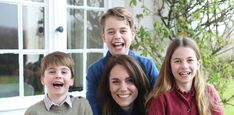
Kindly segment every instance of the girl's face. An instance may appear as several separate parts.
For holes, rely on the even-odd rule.
[[[177,86],[180,88],[184,86],[189,86],[187,87],[191,88],[193,80],[200,66],[200,60],[197,60],[195,52],[192,48],[188,47],[180,46],[174,52],[170,61],[171,61],[171,66],[172,72],[174,76]]]
[[[124,66],[120,65],[117,65],[113,67],[110,73],[109,82],[110,92],[112,97],[115,101],[123,110],[128,111],[133,107],[134,100],[137,98],[138,94],[138,90],[133,81],[131,77],[128,73]]]
[[[104,31],[102,35],[102,38],[103,40],[106,44],[108,48],[108,49],[112,55],[121,54],[127,54],[129,50],[131,43],[135,36],[135,33],[131,31],[130,27],[127,23],[126,20],[120,20],[116,17],[112,16],[106,19],[104,27]]]
[[[66,96],[68,92],[69,86],[73,85],[74,78],[73,80],[72,76],[71,71],[67,66],[51,66],[53,65],[49,66],[48,67],[45,71],[41,79],[42,84],[46,86],[48,91],[48,95],[53,97],[56,96],[56,97],[61,96]]]

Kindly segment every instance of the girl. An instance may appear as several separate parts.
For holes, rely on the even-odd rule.
[[[223,115],[218,95],[214,87],[204,82],[204,77],[201,71],[201,58],[197,44],[190,38],[184,38],[182,39],[176,39],[172,42],[167,50],[165,58],[160,71],[158,81],[157,79],[156,85],[150,95],[148,100],[148,115]]]

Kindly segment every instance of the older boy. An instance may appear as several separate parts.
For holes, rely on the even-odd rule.
[[[103,15],[101,19],[102,31],[102,38],[103,40],[106,44],[108,48],[108,52],[107,52],[106,56],[100,59],[91,65],[88,70],[86,78],[87,82],[87,90],[86,95],[88,100],[91,105],[94,115],[100,115],[101,110],[96,99],[97,95],[96,93],[100,77],[107,61],[112,55],[120,54],[124,54],[129,55],[136,59],[141,66],[145,72],[151,84],[152,89],[154,85],[158,75],[158,71],[154,63],[150,60],[144,57],[137,55],[133,52],[129,50],[131,44],[134,39],[135,35],[135,33],[133,19],[130,12],[125,8],[121,7],[116,7],[111,9],[110,9]]]

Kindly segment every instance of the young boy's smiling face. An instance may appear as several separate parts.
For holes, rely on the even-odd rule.
[[[60,66],[54,66],[50,65],[45,71],[41,78],[41,83],[47,87],[48,94],[50,98],[51,95],[52,97],[56,96],[63,96],[67,95],[69,88],[69,86],[73,85],[74,79],[75,78],[72,78],[71,70],[66,66],[58,65]]]
[[[103,41],[107,44],[108,49],[112,55],[121,54],[127,54],[129,50],[131,43],[133,40],[135,36],[135,32],[132,31],[129,25],[126,20],[122,20],[118,19],[118,17],[111,16],[106,19],[102,36]]]

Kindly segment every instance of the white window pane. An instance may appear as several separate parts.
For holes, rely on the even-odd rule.
[[[87,0],[87,2],[88,6],[97,7],[104,7],[104,0]]]
[[[69,5],[82,6],[83,6],[84,2],[83,4],[84,0],[67,0],[67,4]]]
[[[44,8],[42,7],[36,7],[24,6],[23,9],[23,31],[24,45],[24,49],[44,49],[44,39],[45,41],[44,34]]]
[[[67,45],[68,49],[82,49],[84,46],[84,39],[83,41],[84,37],[84,12],[83,10],[73,9],[68,9],[67,12],[67,41],[68,39],[67,43],[68,43]]]

